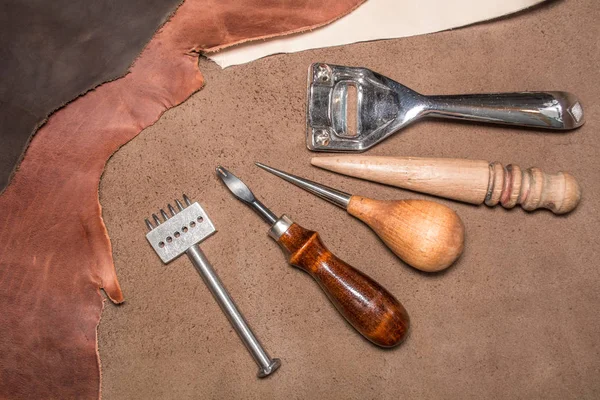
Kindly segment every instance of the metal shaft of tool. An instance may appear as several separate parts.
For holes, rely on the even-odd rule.
[[[295,185],[344,209],[347,209],[352,196],[349,194],[333,188],[293,175],[257,162],[256,165],[261,168]]]
[[[225,314],[259,367],[258,377],[265,377],[272,373],[280,367],[280,359],[271,359],[270,357],[254,334],[244,318],[237,308],[233,300],[227,291],[210,263],[197,244],[190,247],[186,252],[188,256]]]
[[[252,208],[268,223],[272,225],[276,223],[278,219],[276,215],[262,203],[258,200],[256,198],[253,202],[249,203]]]

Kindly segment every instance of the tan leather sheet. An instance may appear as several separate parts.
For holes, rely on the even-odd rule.
[[[112,240],[116,266],[127,300],[122,306],[107,305],[98,333],[103,369],[103,394],[106,399],[591,399],[600,398],[600,326],[599,211],[600,85],[596,78],[600,59],[599,6],[597,0],[555,1],[513,17],[451,32],[276,56],[224,70],[207,61],[200,63],[207,85],[120,150],[109,162],[99,190],[103,213]],[[430,197],[337,175],[311,167],[304,140],[306,67],[319,61],[366,66],[427,94],[475,93],[489,91],[570,90],[582,98],[588,121],[579,131],[558,134],[452,121],[421,121],[381,143],[366,154],[435,157],[466,157],[541,167],[545,172],[570,171],[583,185],[583,201],[574,212],[561,218],[545,210],[532,213],[440,200],[461,214],[466,227],[466,248],[459,262],[445,273],[430,276],[417,272],[397,260],[367,227],[343,211],[253,166],[255,160],[358,194],[385,199]],[[304,226],[319,231],[327,247],[383,284],[407,307],[413,326],[407,341],[392,351],[383,351],[364,340],[340,318],[310,277],[287,265],[279,247],[266,235],[267,225],[223,188],[212,170],[220,163],[242,178],[275,214],[287,213]],[[143,218],[184,191],[203,204],[219,231],[201,246],[267,349],[282,360],[281,370],[264,382],[255,377],[256,367],[190,263],[184,257],[164,267],[146,242]]]
[[[32,141],[18,172],[0,199],[0,398],[97,398],[99,393],[99,362],[96,352],[96,330],[103,302],[98,288],[103,288],[114,302],[122,302],[123,296],[115,275],[110,245],[98,202],[98,185],[105,163],[114,151],[157,120],[163,111],[181,102],[201,87],[203,80],[197,66],[198,52],[246,40],[311,28],[328,22],[353,9],[360,1],[342,1],[326,7],[318,1],[295,1],[277,2],[263,1],[229,2],[188,0],[150,42],[127,76],[102,86],[71,103],[52,116]]]

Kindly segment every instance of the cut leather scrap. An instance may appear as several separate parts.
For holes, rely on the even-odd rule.
[[[208,57],[224,68],[249,62],[272,54],[297,52],[309,49],[343,45],[352,43],[411,36],[451,29],[509,15],[540,3],[545,0],[505,0],[501,1],[455,0],[451,1],[443,0],[371,0],[357,11],[319,30],[295,37],[291,36],[280,38],[270,41],[250,43],[246,45],[228,49],[222,52],[208,55]]]
[[[0,16],[0,108],[0,193],[5,188],[31,137],[49,114],[71,100],[102,83],[123,76],[160,25],[164,23],[182,0],[140,0],[117,2],[109,0],[55,0],[51,2],[39,0],[3,0]]]
[[[329,22],[356,7],[361,1],[347,0],[329,4],[314,0],[277,2],[263,1],[228,2],[188,0],[178,10],[174,16],[154,37],[125,77],[103,85],[72,102],[54,114],[35,136],[18,171],[0,199],[0,336],[0,398],[98,398],[100,381],[96,334],[103,301],[98,289],[102,287],[113,302],[124,301],[113,264],[111,249],[98,200],[98,185],[106,160],[120,147],[158,119],[165,110],[183,101],[202,86],[203,78],[197,67],[198,52],[248,40],[313,28]]]

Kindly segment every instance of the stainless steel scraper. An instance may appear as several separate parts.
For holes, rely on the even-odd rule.
[[[368,69],[318,63],[310,65],[308,77],[307,124],[307,146],[311,151],[358,152],[368,149],[417,119],[426,116],[448,118],[558,130],[569,130],[583,125],[585,119],[580,101],[571,93],[554,91],[430,96],[422,95],[401,84]]]

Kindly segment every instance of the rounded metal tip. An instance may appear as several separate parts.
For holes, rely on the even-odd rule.
[[[215,168],[216,173],[219,174],[224,177],[227,177],[227,170],[221,166],[220,165]]]
[[[175,216],[175,215],[177,212],[171,204],[168,204],[168,209],[171,214],[171,216]]]
[[[183,207],[184,208],[181,202],[177,199],[175,199],[175,202],[177,207],[179,211],[183,211]]]
[[[281,362],[280,359],[277,358],[273,359],[270,365],[264,368],[260,368],[258,372],[258,377],[260,378],[264,378],[270,375],[276,371],[281,366]]]
[[[183,199],[187,206],[190,206],[191,204],[191,202],[189,198],[184,194],[183,195]]]
[[[150,221],[146,218],[145,221],[145,223],[149,231],[153,230],[154,228]]]
[[[161,224],[160,219],[155,215],[157,214],[152,214],[152,217],[156,225],[157,226]]]

